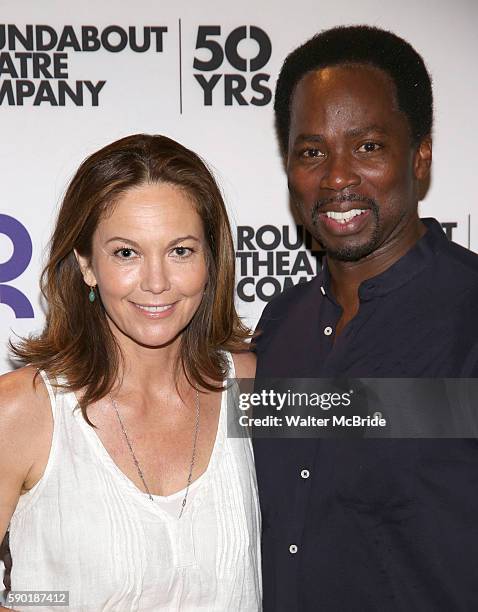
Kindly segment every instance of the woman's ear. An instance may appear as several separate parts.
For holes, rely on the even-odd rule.
[[[81,255],[74,248],[74,254],[80,268],[85,284],[91,287],[97,286],[96,278],[91,267],[90,259],[86,257]]]

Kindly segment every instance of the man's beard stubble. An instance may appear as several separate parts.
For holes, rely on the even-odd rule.
[[[379,220],[379,207],[377,203],[374,199],[354,194],[350,194],[329,198],[318,199],[311,209],[311,219],[312,225],[315,231],[312,231],[313,236],[322,246],[326,252],[328,257],[339,261],[350,262],[357,261],[367,256],[377,249],[380,243]],[[318,221],[321,210],[324,206],[331,203],[354,202],[366,202],[369,206],[374,219],[374,224],[372,236],[366,243],[358,245],[349,244],[345,244],[340,248],[333,248],[328,245],[326,239],[324,240],[319,228]]]

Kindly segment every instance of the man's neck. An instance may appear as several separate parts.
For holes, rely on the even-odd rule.
[[[417,218],[415,223],[411,223],[405,231],[384,246],[379,248],[369,255],[357,261],[346,262],[327,257],[328,268],[330,273],[332,290],[336,299],[343,309],[343,318],[350,320],[358,312],[359,300],[358,294],[360,285],[365,281],[383,273],[406,254],[426,232],[426,228],[421,221]]]

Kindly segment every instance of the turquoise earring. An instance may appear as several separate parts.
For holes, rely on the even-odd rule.
[[[89,296],[88,295],[90,303],[93,303],[95,300],[96,296],[93,285],[92,287],[91,285],[90,289]]]

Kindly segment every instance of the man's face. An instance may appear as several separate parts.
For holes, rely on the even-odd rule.
[[[431,155],[431,144],[428,138],[417,147],[412,146],[407,118],[398,108],[393,84],[384,72],[375,68],[358,64],[323,68],[305,75],[297,86],[292,99],[287,170],[290,191],[306,226],[327,251],[329,257],[345,261],[356,261],[378,250],[385,252],[398,248],[402,238],[414,223],[418,223],[417,208],[417,179],[425,177],[428,172]]]

